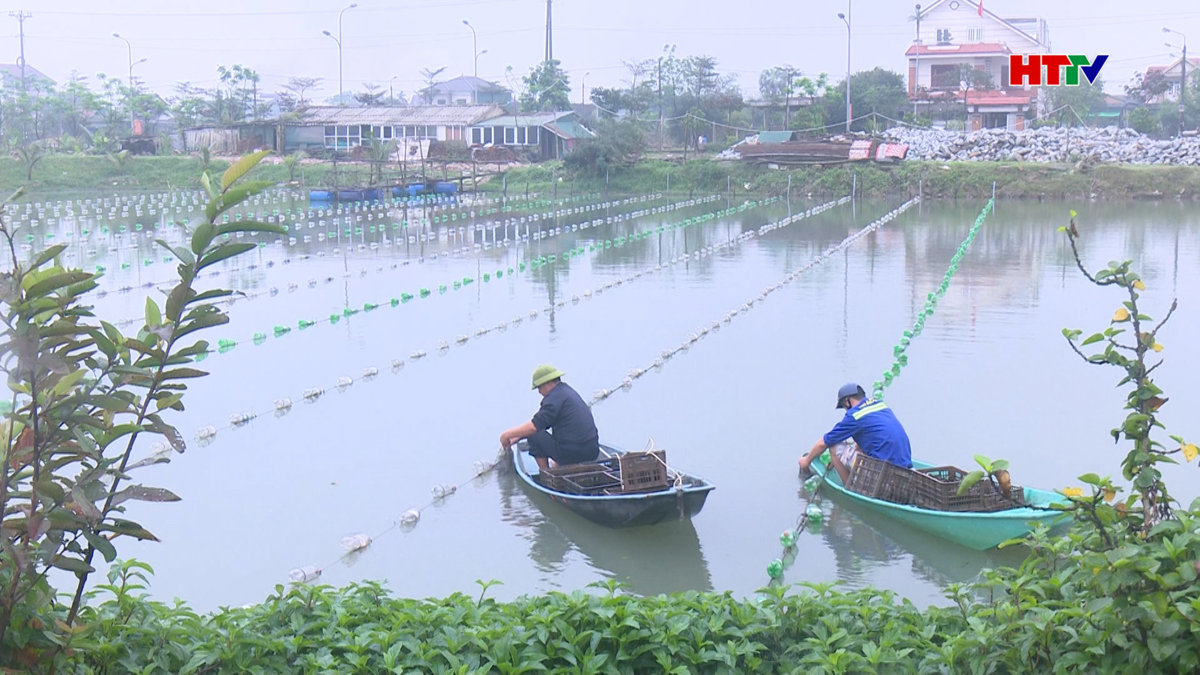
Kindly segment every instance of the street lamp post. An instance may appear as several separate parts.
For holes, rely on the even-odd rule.
[[[1181,136],[1184,129],[1184,116],[1186,101],[1186,89],[1187,81],[1186,77],[1187,65],[1187,55],[1186,36],[1181,32],[1163,27],[1163,33],[1173,33],[1180,36],[1182,41],[1181,75],[1179,105],[1178,111],[1179,115],[1179,132]]]
[[[342,44],[342,32],[343,16],[345,12],[358,6],[357,3],[351,3],[339,12],[338,23],[338,33],[336,37],[332,35],[329,31],[322,31],[323,34],[334,40],[338,47],[339,92],[338,97],[339,105],[344,105],[344,100]]]
[[[581,79],[581,105],[586,104],[586,78],[591,72],[585,72]]]
[[[465,19],[461,22],[471,30],[473,37],[473,48],[472,52],[474,56],[474,76],[478,78],[478,58],[479,54],[477,44],[477,36],[476,31],[469,21]]]
[[[135,62],[133,61],[131,45],[130,41],[117,33],[113,32],[112,36],[125,42],[127,46],[128,66],[128,80],[129,94],[128,92],[130,115],[130,135],[134,133],[136,124],[134,107],[133,103],[134,99],[134,92],[132,70],[134,66],[147,61],[147,58],[142,58]]]
[[[344,105],[343,97],[342,74],[342,47],[341,40],[327,30],[322,31],[322,33],[331,39],[337,44],[338,52],[339,74],[339,85],[338,104],[339,106]]]
[[[847,0],[847,11],[845,14],[839,12],[837,16],[846,24],[847,30],[847,64],[846,87],[846,110],[845,133],[850,134],[851,118],[850,85],[851,63],[851,20],[850,16],[851,8],[851,0]]]

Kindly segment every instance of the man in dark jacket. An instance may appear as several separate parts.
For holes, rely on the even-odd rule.
[[[565,373],[550,365],[540,365],[533,372],[532,385],[543,397],[540,406],[531,421],[503,432],[499,440],[504,450],[508,451],[513,443],[521,439],[528,439],[529,452],[536,460],[541,471],[549,468],[551,458],[556,464],[570,464],[594,461],[599,455],[598,432],[589,407],[575,390],[560,380]]]

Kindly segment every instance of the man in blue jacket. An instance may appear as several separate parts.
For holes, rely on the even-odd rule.
[[[802,472],[808,471],[810,463],[828,448],[832,448],[852,438],[860,451],[872,457],[883,460],[904,468],[912,468],[910,441],[904,429],[892,411],[884,402],[867,399],[861,386],[849,382],[840,388],[837,395],[837,408],[846,410],[843,419],[817,442],[808,453],[799,459],[799,465]],[[844,485],[849,481],[849,471],[845,457],[836,452],[831,452],[833,465],[841,477]]]
[[[589,407],[575,390],[560,380],[565,373],[550,365],[539,365],[532,374],[532,385],[543,397],[540,406],[531,421],[503,432],[499,440],[504,450],[508,451],[513,443],[521,439],[528,439],[529,452],[536,460],[541,471],[549,468],[550,458],[557,464],[572,464],[593,461],[599,456],[598,432]]]

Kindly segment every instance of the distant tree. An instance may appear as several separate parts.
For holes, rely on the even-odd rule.
[[[552,59],[533,67],[528,75],[524,77],[525,91],[519,100],[522,112],[561,110],[570,110],[569,95],[570,91],[569,76],[560,67],[560,61]]]
[[[306,106],[308,102],[305,96],[307,91],[314,88],[320,84],[323,78],[313,77],[298,77],[294,76],[289,78],[287,83],[282,87],[284,91],[289,93],[294,96],[296,108],[301,108]]]
[[[436,78],[448,67],[444,66],[437,69],[425,68],[420,71],[421,78],[426,82],[426,86],[419,94],[426,105],[432,105],[432,100],[433,90],[436,83]]]
[[[1129,126],[1139,133],[1146,134],[1153,134],[1158,132],[1161,128],[1158,118],[1151,108],[1143,107],[1138,107],[1129,112],[1128,119]]]
[[[19,159],[25,167],[27,171],[27,181],[32,182],[32,175],[35,167],[45,156],[45,149],[41,143],[34,142],[24,145],[18,147],[16,153]]]
[[[645,111],[652,104],[655,87],[652,79],[656,71],[656,61],[652,59],[641,59],[639,60],[623,60],[622,62],[629,71],[630,77],[626,81],[629,85],[628,96],[626,100],[626,110],[635,115]]]
[[[878,67],[869,71],[861,71],[852,75],[850,79],[850,88],[852,116],[859,117],[873,112],[897,119],[901,118],[909,103],[902,75]],[[826,123],[835,125],[845,121],[845,81],[835,86],[827,89],[821,100],[821,106]],[[852,125],[852,129],[862,129],[867,127],[869,120],[862,120]]]
[[[1136,73],[1130,84],[1125,86],[1125,92],[1132,101],[1143,104],[1155,101],[1170,89],[1173,84],[1166,79],[1162,71],[1153,71],[1145,73]]]
[[[383,99],[386,92],[383,91],[381,86],[373,83],[364,83],[363,87],[364,91],[354,94],[354,100],[364,106],[370,107],[384,105]]]
[[[1053,112],[1052,118],[1056,120],[1059,126],[1068,126],[1085,125],[1089,114],[1100,107],[1104,99],[1103,84],[1101,78],[1097,77],[1095,81],[1090,83],[1085,79],[1081,77],[1079,86],[1064,86],[1048,87],[1049,98],[1048,103],[1050,108]]]
[[[791,101],[796,89],[797,70],[789,64],[770,68],[761,72],[759,79],[759,92],[763,100],[775,104],[783,103],[784,115],[782,122],[784,128],[790,128],[791,114]]]
[[[596,127],[596,137],[582,141],[564,158],[564,164],[569,170],[595,177],[603,176],[608,169],[617,165],[636,161],[644,151],[646,146],[644,135],[635,122],[631,120],[621,120],[601,119]]]
[[[589,93],[589,97],[592,103],[598,107],[601,115],[611,116],[616,113],[627,110],[627,103],[629,92],[625,90],[617,88],[599,87],[593,87]]]

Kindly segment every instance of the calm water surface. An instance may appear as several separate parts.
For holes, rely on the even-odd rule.
[[[698,588],[750,595],[767,582],[766,564],[780,554],[778,537],[805,508],[795,458],[838,420],[833,393],[845,380],[874,381],[891,365],[892,347],[916,318],[983,203],[924,203],[815,268],[593,408],[604,442],[636,449],[653,439],[673,463],[718,485],[695,520],[625,531],[605,530],[525,492],[513,476],[495,472],[474,479],[474,462],[494,459],[500,431],[529,419],[539,403],[527,382],[535,364],[553,362],[579,392],[618,388],[630,369],[642,368],[899,203],[857,203],[596,293],[600,287],[786,216],[786,202],[750,209],[703,224],[453,290],[451,282],[548,255],[726,207],[723,200],[462,256],[430,254],[471,242],[443,232],[440,241],[387,245],[387,235],[364,232],[350,242],[273,243],[226,266],[211,281],[259,295],[229,306],[232,323],[207,337],[238,340],[239,346],[203,362],[213,375],[195,384],[177,423],[191,440],[188,452],[169,463],[140,470],[136,480],[174,490],[184,501],[130,509],[163,543],[122,545],[121,552],[155,566],[154,596],[183,598],[200,610],[259,601],[296,566],[319,565],[328,584],[380,578],[399,595],[419,597],[478,591],[476,580],[500,580],[490,593],[502,599],[616,579],[642,595]],[[1171,431],[1193,437],[1200,368],[1194,337],[1200,327],[1200,207],[1173,203],[1116,204],[1000,202],[970,250],[942,303],[908,351],[910,363],[887,394],[922,460],[970,469],[974,453],[1010,459],[1014,481],[1051,489],[1073,485],[1085,471],[1118,474],[1124,446],[1114,446],[1108,431],[1123,416],[1115,371],[1086,366],[1060,336],[1062,328],[1102,329],[1121,299],[1082,280],[1057,229],[1076,207],[1090,266],[1129,256],[1144,276],[1146,311],[1158,318],[1177,295],[1181,306],[1160,336],[1168,360],[1157,380],[1172,398],[1161,416]],[[1017,551],[975,553],[836,501],[825,500],[822,527],[804,535],[785,581],[841,582],[843,588],[874,586],[894,590],[920,604],[943,603],[946,584],[972,580],[984,566],[1019,562]],[[118,241],[95,254],[108,263],[110,294],[96,303],[105,316],[138,317],[144,294],[115,289],[167,277],[169,266],[114,263],[162,258],[142,240],[133,250]],[[1171,487],[1185,502],[1200,494],[1195,466],[1167,470]],[[376,537],[371,548],[342,560],[341,538],[361,531]],[[408,508],[423,508],[418,526],[402,530],[392,524]],[[381,307],[330,323],[329,314],[378,302]],[[387,300],[422,288],[433,293],[392,308]],[[229,427],[230,416],[245,411],[262,414],[245,427]],[[432,486],[457,484],[453,496],[431,504]],[[272,402],[287,396],[296,403],[289,413],[275,416]],[[209,424],[219,429],[212,441],[196,443],[195,432]],[[303,402],[301,391],[319,387],[327,392],[314,403]],[[298,319],[322,321],[300,332]],[[276,339],[274,325],[293,327]]]

